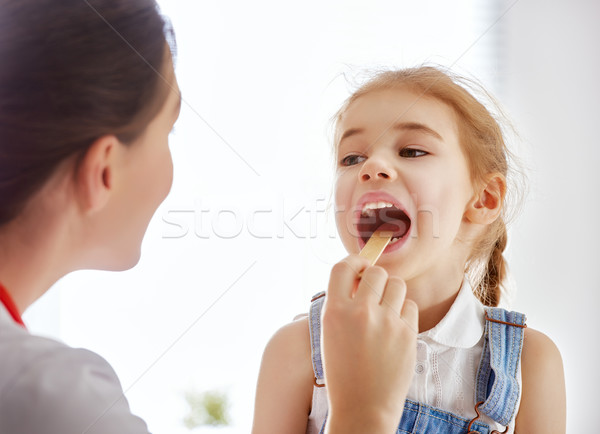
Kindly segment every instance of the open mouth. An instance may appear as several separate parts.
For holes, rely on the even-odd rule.
[[[371,203],[366,203],[363,207],[357,222],[357,228],[359,237],[366,243],[376,230],[388,231],[393,233],[391,244],[396,242],[407,234],[411,225],[411,220],[405,212],[389,202],[373,202]]]

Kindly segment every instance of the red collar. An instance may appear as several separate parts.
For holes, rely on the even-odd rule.
[[[0,285],[0,301],[5,307],[13,319],[16,323],[22,325],[20,326],[26,327],[17,308],[12,298],[8,292],[1,283]]]

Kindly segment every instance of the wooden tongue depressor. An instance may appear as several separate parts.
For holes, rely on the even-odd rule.
[[[381,231],[377,230],[379,231],[375,231],[361,251],[360,250],[359,256],[367,258],[370,262],[370,265],[374,265],[391,240],[394,232],[388,231]]]

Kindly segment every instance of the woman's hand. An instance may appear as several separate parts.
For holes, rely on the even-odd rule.
[[[403,406],[413,373],[416,356],[416,341],[418,326],[418,310],[416,304],[410,300],[405,300],[406,286],[403,280],[397,277],[389,277],[383,268],[375,266],[369,268],[367,260],[356,255],[351,255],[333,267],[322,319],[322,340],[324,371],[329,401],[329,412],[326,432],[330,434],[339,433],[395,433],[403,411]]]

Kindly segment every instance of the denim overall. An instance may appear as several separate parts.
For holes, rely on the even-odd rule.
[[[477,373],[475,396],[477,400],[473,404],[478,416],[471,420],[458,416],[447,411],[407,399],[397,432],[418,434],[425,433],[462,434],[493,434],[499,431],[492,431],[488,425],[477,420],[481,412],[503,426],[508,426],[515,416],[520,390],[518,374],[526,318],[523,314],[502,309],[486,307],[484,339],[483,349]],[[321,356],[320,338],[321,334],[321,313],[326,292],[320,292],[312,298],[309,316],[309,323],[311,339],[312,361],[316,387],[324,387],[324,377]],[[321,428],[320,433],[324,432],[325,422]]]

